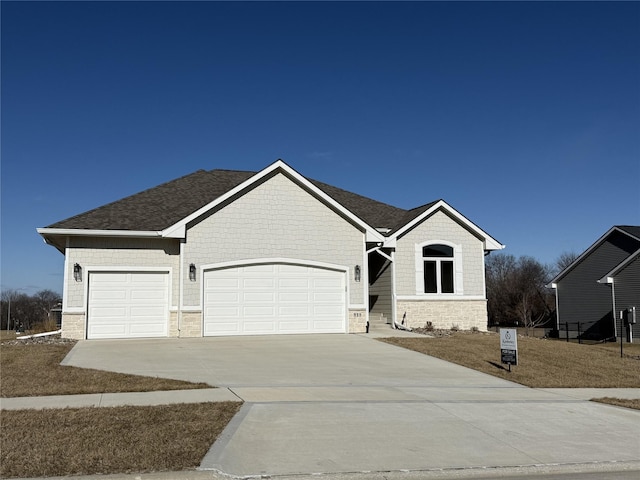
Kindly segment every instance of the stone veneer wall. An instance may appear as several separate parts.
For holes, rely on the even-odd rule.
[[[181,321],[180,332],[179,337],[203,337],[202,324],[202,311],[193,311],[191,312],[183,312]]]
[[[418,300],[414,301],[404,300],[397,302],[397,321],[400,322],[406,311],[406,317],[405,324],[412,328],[421,328],[426,326],[427,322],[432,322],[433,327],[437,329],[449,329],[456,327],[462,330],[470,330],[474,327],[481,331],[487,331],[487,300],[457,300],[434,300],[430,301]]]
[[[63,313],[62,318],[62,337],[71,339],[82,340],[86,338],[86,328],[85,313]]]
[[[348,333],[366,333],[366,310],[362,309],[355,310],[350,308],[348,318],[349,320]]]

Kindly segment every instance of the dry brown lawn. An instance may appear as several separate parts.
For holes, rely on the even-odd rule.
[[[624,345],[626,355],[620,359],[619,344],[616,351],[615,345],[582,345],[553,340],[522,337],[518,337],[518,365],[512,367],[511,373],[501,364],[499,335],[495,333],[468,333],[458,332],[447,336],[436,338],[390,338],[383,341],[439,358],[524,385],[537,388],[585,388],[640,387],[640,344]]]
[[[14,340],[16,337],[15,331],[11,330],[0,330],[0,341],[2,342],[10,340]]]
[[[196,468],[214,441],[242,405],[237,402],[225,402],[144,407],[125,407],[43,410],[1,411],[1,429],[0,474],[1,478],[14,477],[32,477],[182,470]]]
[[[129,392],[205,388],[212,388],[204,383],[196,384],[182,381],[151,377],[136,376],[104,371],[66,366],[61,366],[60,363],[71,349],[75,343],[35,343],[27,341],[27,343],[17,345],[3,344],[0,348],[0,397],[38,396],[114,392]]]
[[[640,399],[625,399],[606,397],[601,398],[592,399],[592,401],[609,404],[622,407],[635,409],[640,410]]]

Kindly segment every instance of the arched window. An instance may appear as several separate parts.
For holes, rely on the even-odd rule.
[[[430,244],[422,247],[423,287],[423,292],[429,294],[454,294],[456,282],[455,275],[455,252],[452,246],[441,244]]]

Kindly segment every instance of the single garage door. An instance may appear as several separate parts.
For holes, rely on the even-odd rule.
[[[204,336],[318,333],[337,333],[346,331],[345,272],[309,266],[278,263],[270,263],[212,270],[204,273]]]
[[[87,339],[110,338],[159,337],[167,336],[168,310],[168,272],[93,272],[89,274]]]

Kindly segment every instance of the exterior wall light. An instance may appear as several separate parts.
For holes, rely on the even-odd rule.
[[[355,282],[360,282],[361,280],[361,267],[358,265],[356,265],[354,269],[354,272]]]
[[[189,266],[189,277],[190,281],[195,281],[196,279],[196,267],[194,263],[191,263]]]
[[[73,272],[74,280],[77,281],[81,281],[82,279],[82,268],[79,263],[75,263],[73,268]]]

